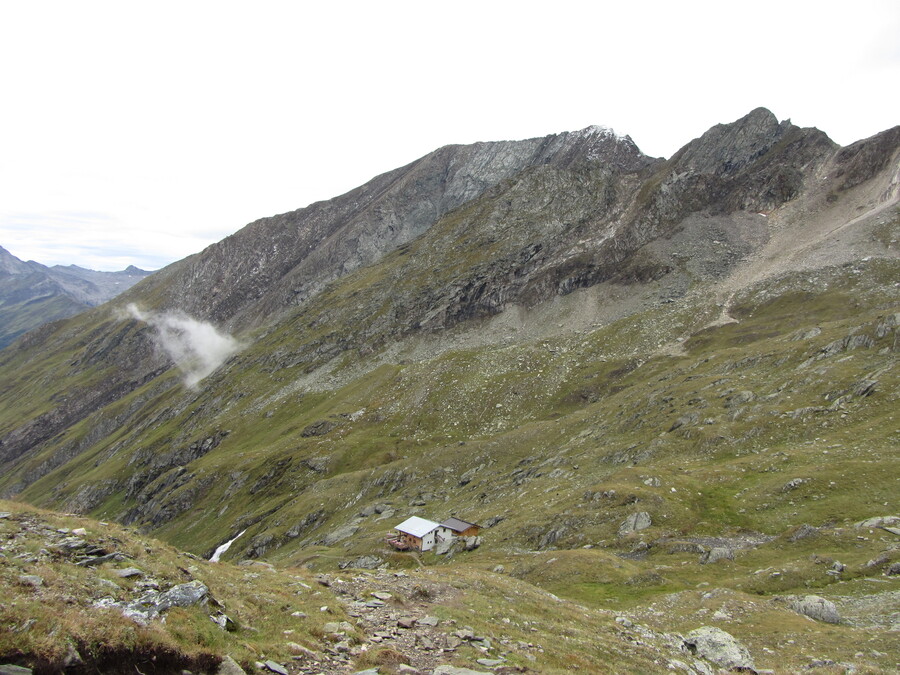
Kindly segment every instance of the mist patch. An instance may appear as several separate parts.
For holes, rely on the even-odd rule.
[[[145,312],[133,303],[127,306],[128,315],[149,325],[155,330],[154,340],[168,355],[184,375],[184,381],[187,386],[193,388],[243,347],[242,343],[230,335],[220,331],[210,323],[197,320],[180,311],[159,312]]]

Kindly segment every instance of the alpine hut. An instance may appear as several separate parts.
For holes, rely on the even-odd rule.
[[[423,551],[427,551],[433,548],[438,541],[448,538],[452,535],[439,523],[416,516],[412,516],[395,527],[395,534],[387,540],[395,548],[401,550],[413,549]]]

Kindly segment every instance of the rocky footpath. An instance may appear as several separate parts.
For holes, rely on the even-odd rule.
[[[506,656],[512,651],[528,656],[543,649],[532,643],[514,643],[502,638],[496,643],[486,636],[477,634],[471,626],[461,626],[453,619],[442,619],[430,613],[436,608],[453,602],[461,592],[446,584],[431,581],[403,572],[358,572],[348,577],[318,576],[318,582],[333,589],[344,604],[348,614],[356,619],[356,626],[349,623],[328,625],[330,639],[347,645],[348,636],[363,633],[365,651],[388,648],[405,667],[399,672],[428,673],[449,661],[464,644],[475,652],[477,664],[497,672],[521,672],[520,668],[508,665]]]

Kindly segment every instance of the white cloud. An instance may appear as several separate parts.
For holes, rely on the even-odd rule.
[[[134,304],[129,304],[127,310],[131,317],[148,324],[154,328],[157,344],[166,352],[183,374],[186,386],[193,388],[242,348],[241,343],[231,336],[218,330],[210,323],[197,320],[181,312],[169,312],[161,313],[144,311]]]

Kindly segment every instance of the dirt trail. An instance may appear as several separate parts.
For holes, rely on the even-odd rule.
[[[719,318],[709,325],[720,325],[737,321],[728,312],[736,293],[756,283],[789,271],[814,269],[843,263],[861,257],[862,252],[857,250],[861,237],[850,232],[855,226],[862,225],[865,229],[867,221],[873,221],[885,212],[900,206],[900,196],[895,196],[891,199],[877,204],[864,213],[845,221],[839,213],[825,209],[816,213],[790,213],[772,218],[770,224],[771,237],[764,247],[747,258],[718,288],[717,297],[723,308]]]

